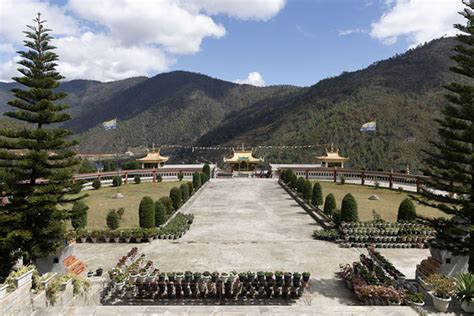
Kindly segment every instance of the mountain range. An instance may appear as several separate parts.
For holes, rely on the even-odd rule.
[[[416,172],[422,165],[422,149],[438,136],[435,121],[445,103],[443,84],[461,79],[449,71],[451,50],[456,41],[451,38],[442,38],[410,50],[405,53],[373,64],[364,69],[352,72],[345,72],[335,77],[324,79],[309,87],[283,85],[260,87],[238,84],[217,79],[202,74],[180,71],[159,74],[151,78],[138,77],[107,83],[87,80],[64,81],[59,89],[68,93],[65,103],[69,104],[73,119],[63,125],[73,131],[80,141],[78,152],[85,153],[113,152],[131,147],[171,144],[199,146],[239,146],[242,142],[247,146],[269,145],[280,146],[314,145],[317,149],[260,149],[255,154],[265,158],[266,162],[314,163],[314,154],[323,154],[325,147],[332,143],[345,155],[350,157],[350,166],[357,168],[401,171],[408,165]],[[222,151],[194,151],[180,149],[166,152],[176,162],[189,162],[199,160],[221,161],[222,157],[231,153]],[[0,83],[0,114],[8,110],[8,101],[15,83]],[[361,124],[373,120],[377,121],[377,132],[359,132]],[[118,130],[105,131],[100,123],[114,118],[118,118]],[[13,124],[7,119],[0,119],[0,125]]]

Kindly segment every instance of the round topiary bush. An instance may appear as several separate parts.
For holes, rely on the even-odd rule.
[[[323,203],[323,197],[322,188],[319,182],[316,182],[313,187],[312,198],[311,203],[316,206],[322,205]]]
[[[397,220],[400,221],[412,221],[416,220],[417,216],[416,213],[416,209],[415,205],[410,198],[406,198],[401,202],[399,206]]]
[[[158,201],[156,201],[155,204],[155,225],[158,226],[162,225],[166,222],[167,218],[167,215],[166,208],[162,202]]]
[[[178,175],[177,176],[179,181],[182,181],[184,177],[184,175],[182,171],[179,171]]]
[[[87,213],[89,208],[84,201],[79,201],[75,203],[74,204],[71,211],[72,215],[71,216],[71,224],[75,230],[77,230],[84,229],[87,225]]]
[[[308,180],[306,180],[304,184],[303,191],[303,199],[308,203],[310,203],[312,198],[312,185],[310,181]]]
[[[206,163],[203,167],[202,170],[203,173],[206,174],[207,178],[210,179],[211,177],[211,169],[209,165],[209,164]]]
[[[155,204],[152,198],[148,196],[146,196],[142,198],[142,199],[139,206],[139,226],[143,228],[151,228],[155,227]]]
[[[351,193],[347,193],[344,197],[341,204],[341,222],[357,222],[358,220],[358,209],[357,204],[354,198]]]
[[[156,181],[158,182],[162,182],[163,180],[163,179],[161,174],[157,174],[156,177]]]
[[[135,175],[134,178],[135,185],[136,184],[140,184],[141,182],[141,177],[139,175]]]
[[[114,176],[112,182],[113,186],[116,187],[121,186],[122,184],[122,178],[119,176]]]
[[[335,198],[333,194],[331,193],[329,193],[326,197],[324,204],[323,211],[326,215],[328,215],[332,216],[336,207],[337,207]]]
[[[182,201],[185,202],[189,199],[189,188],[187,184],[185,183],[184,183],[180,185],[180,186]]]
[[[297,181],[296,190],[297,188],[298,193],[303,194],[304,185],[305,183],[305,179],[303,177],[299,177]]]
[[[194,192],[194,187],[192,182],[190,181],[186,183],[188,186],[188,191],[190,197]]]
[[[181,205],[182,198],[181,191],[178,187],[173,187],[170,191],[170,198],[171,198],[174,210],[178,210]]]
[[[202,183],[201,180],[201,174],[199,172],[195,172],[194,174],[193,172],[193,186],[196,191],[200,188]]]
[[[92,182],[92,187],[97,190],[101,188],[101,182],[98,178],[96,179]]]
[[[170,197],[168,197],[164,196],[166,197],[161,197],[159,200],[165,207],[168,215],[170,215],[174,212],[173,203]]]
[[[119,218],[115,210],[116,209],[110,209],[106,217],[106,223],[109,229],[114,230],[118,228],[119,226]]]

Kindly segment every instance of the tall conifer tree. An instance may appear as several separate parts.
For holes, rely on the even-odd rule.
[[[430,177],[426,182],[426,186],[422,191],[422,198],[414,197],[418,201],[437,208],[446,213],[455,216],[450,220],[438,219],[433,221],[438,234],[432,244],[434,248],[451,250],[455,255],[469,255],[469,271],[474,274],[474,240],[473,236],[474,210],[473,192],[474,188],[473,168],[474,164],[474,100],[474,0],[464,0],[466,7],[460,14],[464,16],[467,21],[466,25],[457,24],[453,26],[461,32],[457,37],[459,44],[454,47],[455,54],[451,57],[457,64],[449,69],[459,75],[458,80],[446,86],[448,103],[442,112],[442,117],[438,120],[439,126],[439,141],[432,142],[433,150],[427,151],[426,168],[423,172]],[[439,194],[440,190],[450,194]]]
[[[58,92],[59,80],[63,78],[56,70],[58,56],[52,51],[55,47],[48,44],[52,38],[48,33],[52,30],[44,28],[44,22],[39,14],[34,20],[35,26],[28,26],[24,43],[26,50],[17,53],[23,58],[18,62],[22,67],[18,69],[22,76],[11,78],[23,87],[12,89],[14,99],[7,103],[17,110],[4,114],[15,120],[22,121],[16,128],[0,129],[0,177],[10,198],[10,203],[0,209],[0,276],[8,273],[15,259],[21,256],[27,261],[56,252],[64,243],[65,221],[71,215],[67,205],[79,199],[68,199],[66,194],[73,193],[78,188],[72,184],[73,167],[78,163],[71,148],[76,142],[65,139],[71,132],[54,126],[70,119],[70,115],[64,111],[68,106],[57,101],[66,97],[66,93]]]

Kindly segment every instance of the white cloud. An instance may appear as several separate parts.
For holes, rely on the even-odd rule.
[[[117,80],[130,77],[142,75],[152,72],[159,72],[167,70],[169,65],[173,63],[160,49],[145,45],[122,45],[119,41],[101,34],[95,34],[88,32],[79,37],[65,37],[52,42],[58,48],[57,52],[60,57],[58,64],[58,71],[68,79],[81,79],[85,78],[94,80],[109,81]]]
[[[465,23],[464,20],[457,12],[462,10],[464,6],[461,1],[455,0],[435,0],[431,1],[421,0],[394,0],[392,1],[387,1],[387,10],[378,21],[371,24],[370,36],[379,40],[388,45],[396,43],[400,37],[407,37],[412,47],[439,37],[456,35],[456,31],[452,25],[456,23]]]
[[[355,29],[350,29],[342,30],[338,31],[339,36],[344,36],[354,34],[363,34],[368,33],[368,31],[364,29],[357,28]]]
[[[257,86],[265,86],[265,82],[263,78],[259,72],[250,72],[248,75],[248,77],[244,79],[235,80],[234,82],[240,84],[247,84]]]
[[[244,20],[261,20],[265,21],[275,16],[285,5],[286,0],[207,0],[183,0],[182,3],[188,8],[195,11],[203,11],[211,15],[224,14]]]
[[[30,20],[40,11],[44,19],[48,20],[47,27],[53,29],[52,33],[56,38],[52,43],[58,47],[57,52],[59,56],[58,69],[69,79],[79,78],[105,81],[121,79],[132,76],[143,75],[151,75],[168,69],[179,55],[199,53],[202,41],[206,38],[222,38],[226,32],[224,26],[214,21],[212,15],[223,14],[243,20],[267,20],[276,15],[285,5],[285,0],[160,0],[151,1],[145,0],[69,0],[65,6],[54,5],[45,0],[0,0],[0,80],[10,80],[11,76],[16,75],[15,50],[22,49],[25,25],[34,23]]]

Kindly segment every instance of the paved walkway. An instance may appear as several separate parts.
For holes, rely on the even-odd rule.
[[[195,218],[190,230],[179,240],[156,240],[151,243],[139,245],[139,249],[145,253],[149,259],[154,260],[162,271],[215,271],[228,272],[234,270],[240,271],[259,270],[307,271],[311,272],[312,278],[310,293],[305,299],[298,300],[297,305],[345,307],[358,304],[343,283],[334,277],[341,263],[348,263],[358,260],[360,250],[340,248],[335,244],[328,242],[315,240],[311,237],[313,230],[321,228],[295,203],[273,179],[213,179],[185,208],[186,212],[195,213]],[[128,244],[76,244],[75,255],[94,269],[100,266],[106,269],[111,268],[119,257],[128,251],[132,245]],[[414,275],[415,265],[428,255],[428,250],[408,249],[384,249],[383,253],[401,270],[409,277]],[[356,308],[361,312],[368,309]]]

